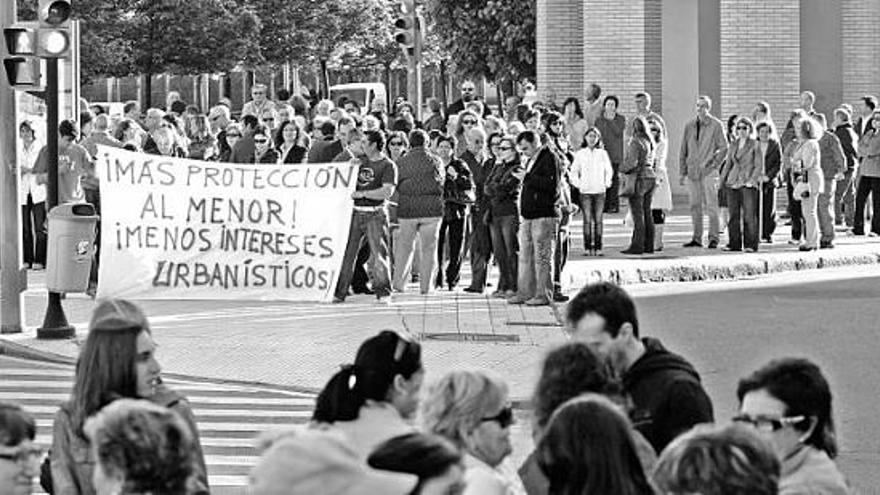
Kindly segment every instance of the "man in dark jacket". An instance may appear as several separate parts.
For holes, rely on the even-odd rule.
[[[665,349],[657,339],[640,338],[637,314],[634,302],[624,290],[608,281],[586,286],[569,304],[566,317],[568,330],[572,339],[586,343],[610,364],[622,379],[624,392],[634,404],[630,416],[634,425],[652,445],[660,453],[674,438],[696,424],[713,421],[712,403],[702,386],[699,375],[692,365],[682,357]]]
[[[854,172],[858,162],[858,136],[852,125],[850,112],[843,108],[839,108],[834,111],[835,121],[834,132],[840,141],[846,162],[846,169],[843,180],[838,181],[835,191],[834,210],[835,222],[838,226],[845,223],[849,229],[853,226],[855,202],[855,182]]]
[[[846,161],[841,143],[833,128],[829,129],[824,115],[820,114],[816,118],[822,129],[822,134],[819,139],[821,168],[823,173],[823,188],[818,197],[818,209],[819,227],[821,235],[820,240],[820,249],[834,248],[833,241],[835,237],[834,226],[834,209],[833,205],[836,194],[837,181],[843,179],[846,168]]]
[[[526,157],[526,161],[520,203],[522,222],[519,232],[520,256],[519,255],[517,293],[507,301],[511,304],[524,304],[532,306],[549,305],[553,297],[554,248],[560,215],[559,204],[559,167],[555,155],[542,144],[540,136],[533,131],[525,131],[517,136],[517,145]]]
[[[234,145],[230,156],[230,163],[236,163],[245,164],[254,162],[255,148],[254,133],[259,124],[259,120],[256,116],[250,115],[244,115],[241,120],[242,121],[243,135]]]
[[[466,80],[461,83],[460,89],[461,91],[461,98],[452,103],[447,110],[447,121],[450,115],[456,115],[465,109],[467,103],[474,101],[479,101],[480,99],[476,94],[476,89],[475,85],[472,81]],[[488,117],[491,113],[491,109],[483,101],[483,118]]]

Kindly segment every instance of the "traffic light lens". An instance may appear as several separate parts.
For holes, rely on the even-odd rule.
[[[68,38],[65,32],[59,31],[50,31],[45,33],[41,40],[42,47],[48,54],[60,54],[67,50],[68,44]]]
[[[51,25],[57,25],[69,20],[71,13],[71,5],[69,0],[59,0],[52,3],[48,6],[45,22]]]

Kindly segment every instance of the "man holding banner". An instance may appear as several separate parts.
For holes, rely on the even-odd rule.
[[[397,181],[397,166],[384,154],[385,144],[385,136],[379,131],[365,131],[362,143],[366,157],[362,159],[358,171],[356,188],[352,195],[354,206],[348,240],[333,301],[342,304],[347,296],[358,252],[365,237],[373,254],[370,259],[373,288],[379,303],[391,303],[391,275],[388,242],[389,232],[389,219],[386,205],[394,192]]]

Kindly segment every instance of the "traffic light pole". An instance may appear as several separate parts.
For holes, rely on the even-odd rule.
[[[58,89],[59,83],[58,72],[59,58],[46,58],[46,65],[47,70],[46,77],[47,131],[46,137],[47,143],[47,167],[48,171],[47,192],[47,212],[58,205],[58,141],[59,107]],[[42,327],[37,329],[37,339],[56,339],[69,338],[75,336],[75,328],[68,323],[61,302],[61,294],[49,291],[47,306]],[[49,264],[54,260],[48,260]]]
[[[20,207],[18,197],[17,142],[18,137],[15,101],[15,92],[5,76],[0,75],[0,141],[0,198],[0,264],[0,334],[17,333],[22,331],[23,314],[22,293],[26,286],[26,271],[22,268],[19,244],[21,238],[20,223]],[[2,1],[0,5],[0,29],[10,26],[16,22],[16,1]]]

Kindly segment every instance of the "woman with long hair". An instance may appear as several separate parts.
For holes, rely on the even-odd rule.
[[[556,495],[608,494],[621,495],[652,495],[654,491],[648,481],[637,454],[632,434],[632,426],[622,411],[607,398],[593,393],[567,401],[555,411],[537,448],[538,465],[550,481],[549,494]]]
[[[563,104],[563,110],[565,133],[568,137],[569,145],[572,150],[579,150],[582,146],[584,137],[587,131],[588,125],[583,113],[579,99],[575,97],[568,97]]]
[[[216,158],[217,152],[217,138],[210,133],[210,125],[206,115],[198,115],[187,115],[185,119],[185,130],[189,143],[189,158],[199,160],[210,160]]]
[[[282,122],[276,135],[277,151],[280,156],[280,162],[284,164],[293,164],[304,163],[307,153],[307,148],[301,144],[302,130],[295,120],[288,120]]]
[[[492,297],[501,298],[513,297],[517,289],[517,277],[519,246],[517,237],[520,223],[519,212],[519,199],[522,187],[523,165],[515,143],[515,135],[492,135],[489,139],[491,152],[495,156],[492,168],[484,188],[489,205],[489,223],[493,252],[499,268],[499,278],[497,290]]]
[[[824,179],[820,164],[820,151],[818,139],[821,135],[821,128],[815,120],[809,117],[800,121],[795,129],[796,134],[795,147],[791,156],[791,170],[793,186],[793,198],[800,203],[805,230],[804,240],[799,247],[799,251],[811,251],[817,249],[819,240],[817,199],[824,186]]]
[[[601,133],[597,127],[591,127],[584,136],[584,146],[576,151],[570,171],[570,179],[572,186],[578,190],[583,217],[583,232],[584,252],[590,256],[601,256],[603,247],[602,237],[603,233],[603,215],[606,191],[612,184],[614,172],[608,155],[604,148]]]
[[[728,251],[741,251],[744,247],[747,252],[757,252],[759,243],[758,216],[759,187],[762,175],[760,149],[755,138],[753,122],[747,117],[741,117],[736,124],[736,139],[729,148],[719,182],[726,187],[730,216],[728,224],[728,244],[723,250]]]
[[[656,145],[653,138],[648,131],[649,125],[644,117],[638,115],[633,122],[633,135],[629,141],[624,163],[621,167],[621,171],[635,181],[634,188],[629,198],[630,210],[634,226],[630,246],[621,253],[637,255],[654,252],[654,228],[651,207],[655,185],[654,161],[653,157]]]
[[[155,346],[146,317],[139,307],[128,301],[117,299],[109,299],[100,302],[92,313],[88,336],[80,351],[75,370],[74,384],[69,401],[62,404],[54,419],[51,458],[51,471],[54,493],[58,495],[95,495],[92,482],[95,465],[91,453],[91,445],[84,432],[85,420],[118,398],[144,399],[173,410],[183,418],[194,438],[194,479],[188,493],[208,493],[207,475],[194,415],[186,398],[166,388],[161,379],[161,369],[155,357]]]
[[[330,379],[318,397],[312,419],[315,423],[328,424],[344,433],[350,441],[350,445],[365,459],[380,444],[393,437],[413,432],[414,428],[406,422],[416,411],[424,373],[421,357],[421,346],[409,337],[394,331],[386,330],[367,340],[360,346],[353,364],[345,366]]]

